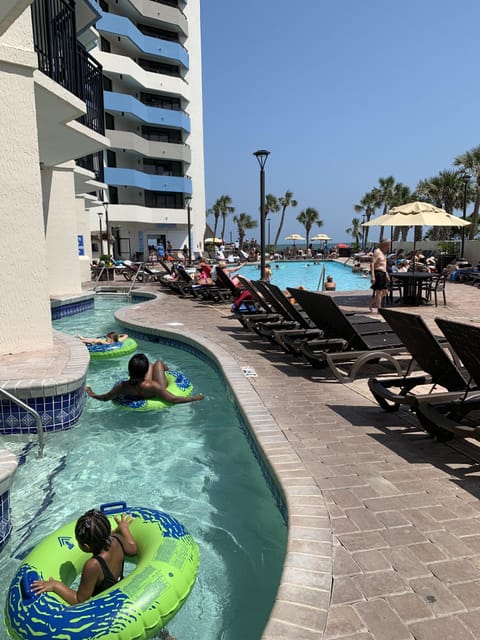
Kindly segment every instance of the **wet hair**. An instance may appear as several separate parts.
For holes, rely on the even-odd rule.
[[[327,280],[328,282],[332,282],[333,280],[333,276],[331,275],[327,275]]]
[[[111,543],[111,526],[109,521],[105,515],[97,510],[93,509],[88,511],[78,519],[75,528],[75,536],[79,545],[88,545],[89,549],[94,555],[98,555],[103,550],[109,550]]]
[[[111,339],[113,343],[114,342],[119,342],[119,334],[115,332],[110,332],[106,334],[106,337]]]
[[[129,380],[130,384],[137,384],[143,381],[148,371],[149,367],[149,361],[145,354],[135,354],[130,360],[128,364]]]

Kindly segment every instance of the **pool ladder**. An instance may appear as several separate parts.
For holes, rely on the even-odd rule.
[[[101,269],[95,281],[95,285],[93,290],[95,294],[108,295],[119,295],[124,296],[127,298],[132,295],[132,291],[136,283],[137,279],[138,272],[134,274],[132,280],[128,289],[124,287],[115,290],[114,282],[112,279],[112,290],[108,290],[108,285],[106,285],[106,289],[104,290],[101,284],[99,287],[99,282],[103,273],[103,272],[108,268],[104,265]]]
[[[44,432],[43,427],[39,413],[34,409],[24,402],[4,389],[0,387],[0,393],[11,401],[22,408],[30,414],[34,416],[36,422],[38,439],[39,453],[39,457],[43,457],[44,441]]]

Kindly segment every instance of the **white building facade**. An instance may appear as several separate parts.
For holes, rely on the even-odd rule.
[[[0,259],[2,263],[2,304],[0,308],[0,355],[50,348],[53,342],[50,305],[52,297],[80,294],[82,281],[90,277],[90,258],[88,254],[90,239],[88,208],[93,198],[90,193],[105,185],[95,180],[94,172],[77,167],[76,159],[101,151],[109,145],[104,130],[102,75],[98,63],[89,56],[87,48],[91,41],[99,14],[91,0],[8,0],[0,4],[0,127],[2,143],[0,147],[2,170],[0,174]]]
[[[98,236],[101,226],[104,233],[108,230],[108,249],[104,235],[103,243],[92,243],[94,257],[107,253],[118,259],[148,260],[150,248],[169,242],[175,250],[189,248],[192,256],[202,248],[205,219],[200,12],[199,0],[99,0],[101,16],[96,25],[99,36],[96,47],[90,52],[103,67],[106,132],[112,146],[106,151],[104,181],[109,186],[104,195],[105,207],[92,209],[90,222],[94,240]],[[188,234],[188,218],[192,227]]]

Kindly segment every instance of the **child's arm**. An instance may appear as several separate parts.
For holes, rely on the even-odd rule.
[[[138,549],[137,544],[132,535],[129,528],[133,520],[132,516],[126,516],[125,514],[121,514],[120,518],[113,516],[117,524],[117,528],[113,532],[121,535],[124,548],[126,555],[135,555],[138,553]]]

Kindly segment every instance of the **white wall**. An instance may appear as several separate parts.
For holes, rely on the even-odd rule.
[[[53,167],[42,168],[43,201],[46,224],[46,238],[49,292],[51,296],[81,293],[81,281],[77,247],[77,229],[76,202],[74,188],[73,162]]]
[[[33,73],[36,63],[31,34],[30,13],[28,9],[0,39],[0,119],[2,135],[0,150],[0,256],[2,267],[2,303],[0,307],[0,355],[47,348],[53,344],[47,278],[47,270],[43,218]]]
[[[193,195],[191,203],[192,241],[192,254],[203,247],[203,239],[205,228],[205,216],[206,212],[205,197],[203,126],[202,66],[201,51],[200,10],[200,2],[189,2],[186,6],[184,11],[188,19],[189,27],[189,35],[187,44],[190,68],[186,76],[190,95],[190,103],[187,108],[191,121],[191,133],[187,142],[191,146],[192,154],[191,164],[188,173],[191,177]]]

